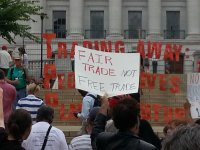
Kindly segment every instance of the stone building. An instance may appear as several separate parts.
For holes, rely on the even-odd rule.
[[[56,51],[58,41],[67,42],[68,51],[70,52],[71,44],[74,40],[78,41],[81,46],[82,41],[87,40],[93,41],[96,40],[100,41],[105,40],[114,42],[120,39],[125,43],[125,52],[135,52],[137,45],[139,39],[144,41],[145,43],[149,41],[153,42],[157,41],[163,44],[161,59],[157,60],[157,72],[162,73],[166,72],[166,69],[170,69],[170,73],[179,73],[179,74],[191,72],[197,72],[199,67],[200,55],[200,0],[38,0],[36,3],[43,7],[42,13],[48,14],[41,22],[41,16],[31,16],[38,22],[30,22],[31,28],[30,32],[40,37],[42,21],[44,26],[43,32],[52,32],[56,33],[56,38],[52,42],[52,47],[54,51]],[[29,55],[30,60],[40,60],[40,51],[41,45],[30,40],[18,37],[16,39],[17,44],[10,47],[15,47],[24,45]],[[171,61],[167,62],[162,59],[166,43],[180,44],[183,45],[180,57],[180,61],[178,62]],[[57,70],[63,71],[70,70],[71,61],[68,56],[67,61],[63,60],[59,60],[55,57],[57,68]],[[46,46],[44,42],[44,52],[43,59],[46,59]],[[153,59],[149,59],[151,72],[153,70],[152,63]],[[5,43],[2,39],[0,45]]]

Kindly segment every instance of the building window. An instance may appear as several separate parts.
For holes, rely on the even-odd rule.
[[[104,23],[104,11],[91,11],[90,14],[90,38],[99,39],[105,38]]]
[[[175,61],[169,61],[171,60],[165,61],[165,73],[168,74],[183,74],[183,68],[184,56],[185,55],[181,54],[180,53],[179,60],[178,62],[174,60]]]
[[[66,36],[66,11],[53,11],[53,32],[56,33],[56,38],[65,38]]]
[[[180,30],[180,11],[166,11],[166,30],[164,31],[164,35],[166,39],[176,39],[185,38],[185,32],[184,30]]]
[[[127,35],[129,39],[138,39],[143,38],[142,36],[143,32],[142,27],[142,11],[129,11],[128,14],[128,33],[126,33],[126,37]]]

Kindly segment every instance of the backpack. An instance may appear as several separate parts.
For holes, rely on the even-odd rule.
[[[96,98],[94,95],[90,94],[86,95],[90,97],[92,97],[94,99],[94,103],[93,107],[100,107],[101,105],[100,95],[99,97],[98,94]]]

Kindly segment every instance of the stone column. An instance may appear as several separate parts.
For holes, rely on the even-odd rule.
[[[82,36],[83,30],[83,14],[84,0],[70,0],[70,30],[69,32],[70,36]]]
[[[148,37],[151,38],[157,39],[161,38],[161,0],[148,0],[148,20],[149,18],[148,23],[148,30],[150,30],[146,33],[148,33]]]
[[[187,13],[188,29],[188,37],[186,38],[191,39],[200,39],[200,8],[199,10],[200,6],[200,0],[187,0]]]
[[[34,22],[32,21],[30,22],[31,30],[30,32],[36,35],[40,35],[41,29],[41,20],[40,15],[34,15],[30,17],[34,20],[36,20]],[[45,4],[46,6],[46,0],[39,0],[38,3],[35,3],[43,8],[42,10],[41,8],[41,13],[45,13],[46,12],[45,8],[46,8]],[[44,27],[44,31],[45,33],[45,29]]]
[[[122,0],[109,0],[109,36],[121,36],[122,28]]]

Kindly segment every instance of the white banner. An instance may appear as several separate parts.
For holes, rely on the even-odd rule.
[[[200,73],[189,73],[191,74],[187,74],[187,98],[188,100],[191,105],[190,110],[192,118],[200,118]]]
[[[90,92],[103,96],[106,92],[109,96],[113,96],[125,94],[136,93],[138,92],[139,83],[140,65],[140,53],[112,53],[93,50],[77,46],[75,48],[75,85],[77,89],[81,89]]]

